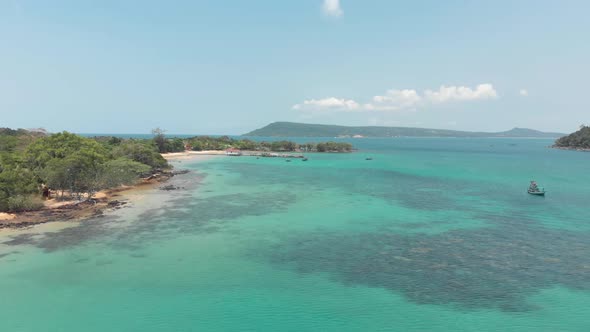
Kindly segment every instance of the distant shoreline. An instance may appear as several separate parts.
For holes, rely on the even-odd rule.
[[[568,147],[564,147],[552,145],[552,146],[549,147],[551,148],[563,150],[573,151],[586,152],[590,152],[590,148],[586,148]]]
[[[566,134],[554,132],[546,132],[525,128],[514,128],[510,130],[499,132],[461,131],[457,130],[407,127],[365,126],[348,126],[315,124],[288,122],[275,122],[266,126],[244,134],[241,136],[260,137],[337,137],[362,138],[369,137],[376,138],[399,137],[454,137],[459,138],[482,137],[490,138],[494,137],[507,138],[517,137],[538,138],[558,138],[566,135]]]

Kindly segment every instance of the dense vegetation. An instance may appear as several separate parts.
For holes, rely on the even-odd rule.
[[[14,211],[33,210],[42,206],[41,195],[42,187],[46,186],[59,193],[61,197],[65,195],[78,198],[91,197],[96,191],[125,184],[133,184],[139,177],[169,166],[158,152],[156,140],[125,140],[114,137],[87,138],[66,132],[50,135],[22,130],[0,129],[0,211]]]
[[[285,140],[268,142],[264,141],[260,142],[247,139],[234,139],[227,136],[218,137],[202,136],[186,139],[186,148],[196,151],[211,150],[224,150],[228,148],[235,148],[243,150],[275,152],[338,152],[348,152],[352,151],[352,144],[343,142],[328,142],[314,143],[298,144],[294,142]]]
[[[493,133],[481,132],[471,132],[447,130],[401,127],[378,127],[374,126],[360,127],[354,127],[284,122],[275,122],[264,127],[243,135],[244,136],[267,137],[351,137],[355,135],[360,135],[364,137],[396,137],[400,136],[405,137],[558,137],[564,135],[557,133],[546,133],[534,130],[522,128],[515,128],[509,131]]]
[[[66,132],[49,135],[41,131],[14,130],[0,127],[0,212],[10,211],[12,212],[34,210],[42,207],[41,193],[44,187],[49,188],[61,198],[89,198],[98,191],[136,182],[138,178],[168,167],[168,163],[159,153],[176,152],[188,150],[223,150],[230,148],[275,152],[313,151],[320,152],[348,152],[353,149],[350,143],[332,142],[299,144],[289,141],[259,142],[247,139],[234,139],[226,136],[218,137],[203,136],[184,139],[166,137],[162,129],[152,130],[153,139],[125,139],[108,136],[88,138]]]
[[[590,126],[582,125],[579,130],[569,135],[559,138],[555,143],[555,147],[571,148],[580,149],[590,149]]]

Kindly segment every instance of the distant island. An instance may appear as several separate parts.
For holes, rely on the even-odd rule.
[[[553,147],[562,149],[583,150],[590,151],[590,126],[582,125],[579,130],[569,135],[559,138],[555,143]]]
[[[562,133],[544,132],[523,128],[516,128],[502,132],[474,132],[434,129],[403,127],[390,127],[368,126],[355,127],[331,125],[310,124],[287,122],[274,122],[264,127],[245,134],[242,136],[263,137],[350,137],[354,138],[369,137],[513,137],[536,138],[556,138],[566,135]]]

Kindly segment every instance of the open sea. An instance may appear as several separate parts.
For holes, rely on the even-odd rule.
[[[171,192],[156,190],[138,193],[132,204],[101,217],[81,223],[47,224],[23,231],[0,232],[0,331],[89,331],[533,331],[590,331],[590,153],[549,149],[550,139],[520,139],[393,138],[350,140],[360,151],[348,154],[309,154],[307,162],[277,158],[225,157],[173,162],[176,168],[188,168],[192,172],[173,178],[171,183],[182,188]],[[548,191],[546,197],[529,196],[525,191],[533,178]]]

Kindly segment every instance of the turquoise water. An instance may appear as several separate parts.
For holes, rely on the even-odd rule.
[[[185,189],[173,192],[155,191],[146,193],[130,207],[115,211],[104,217],[65,228],[46,225],[30,231],[0,235],[0,331],[456,331],[588,331],[590,324],[590,178],[590,154],[545,148],[552,141],[517,139],[407,139],[366,139],[352,141],[361,151],[350,154],[310,154],[309,161],[240,157],[222,157],[200,162],[175,162],[176,167],[192,169],[191,173],[173,178],[173,183]],[[545,198],[525,194],[530,179],[535,179],[549,191]]]

